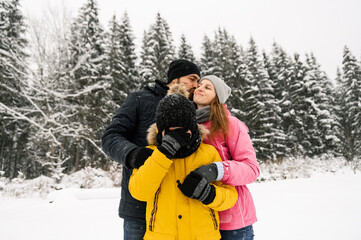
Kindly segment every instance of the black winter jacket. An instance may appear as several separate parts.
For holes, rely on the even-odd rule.
[[[119,217],[129,220],[145,220],[145,215],[146,209],[145,202],[141,202],[133,198],[129,192],[128,186],[129,184],[129,179],[133,170],[126,167],[126,159],[129,152],[139,146],[143,147],[148,145],[146,138],[148,128],[155,122],[155,116],[156,108],[159,102],[166,94],[169,88],[163,83],[157,80],[154,87],[146,87],[142,90],[129,94],[105,131],[102,140],[102,149],[112,159],[123,165],[121,198],[119,208]]]

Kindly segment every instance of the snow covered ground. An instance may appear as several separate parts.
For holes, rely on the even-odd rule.
[[[322,239],[333,240],[347,239],[352,240],[361,240],[361,174],[347,174],[324,174],[305,179],[296,179],[252,184],[249,186],[255,201],[259,221],[254,226],[256,240],[318,240]],[[0,196],[0,240],[7,240],[97,240],[101,239],[112,240],[122,240],[122,220],[118,218],[117,212],[120,190],[115,188],[101,189],[75,189],[67,188],[50,194],[45,201],[37,198],[29,199],[11,199]]]
[[[259,221],[254,225],[256,238],[258,240],[308,240],[312,239],[317,240],[338,240],[342,239],[353,240],[361,240],[361,174],[353,175],[321,175],[306,179],[297,179],[254,184],[250,186],[256,206]]]

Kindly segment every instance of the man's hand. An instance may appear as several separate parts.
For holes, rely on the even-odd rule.
[[[137,148],[136,148],[129,153],[127,157],[127,167],[132,168],[138,168],[143,165],[146,160],[152,155],[153,151],[154,150],[144,147],[139,147]]]

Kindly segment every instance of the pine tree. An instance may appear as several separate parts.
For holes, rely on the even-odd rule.
[[[241,56],[241,50],[240,46],[236,42],[234,36],[230,36],[228,39],[228,43],[229,53],[228,57],[230,66],[229,71],[225,76],[225,80],[228,85],[232,88],[232,94],[227,102],[232,113],[241,120],[245,119],[246,114],[244,110],[243,91],[244,87],[250,76],[248,68]]]
[[[275,97],[280,108],[278,112],[278,119],[282,119],[281,123],[283,127],[283,130],[287,137],[288,138],[293,135],[290,131],[293,131],[289,127],[289,123],[284,120],[291,110],[290,108],[289,93],[290,92],[289,87],[291,79],[293,72],[293,68],[292,61],[285,51],[276,43],[274,43],[270,56],[270,62],[267,66],[267,71],[272,82]],[[287,153],[292,150],[288,148],[285,150]],[[289,143],[289,138],[285,140]]]
[[[339,140],[340,140],[338,144],[337,151],[343,155],[344,155],[347,160],[347,154],[345,140],[345,132],[348,132],[345,127],[346,125],[346,121],[345,102],[345,84],[343,84],[342,71],[338,68],[337,67],[337,72],[335,82],[336,80],[336,85],[334,93],[335,99],[335,111],[336,125],[337,123],[336,130],[336,135]]]
[[[119,23],[117,22],[116,15],[113,15],[113,17],[109,24],[110,26],[108,41],[107,45],[109,66],[109,72],[111,76],[112,84],[112,101],[119,104],[126,96],[126,90],[127,86],[123,80],[123,76],[122,72],[123,66],[120,57],[122,53],[121,51],[119,31]]]
[[[210,39],[206,34],[203,39],[202,46],[201,61],[200,65],[201,71],[201,75],[203,76],[210,75],[214,74],[214,67],[215,65],[213,61],[214,61],[214,55],[215,57],[214,51],[214,47]]]
[[[215,39],[211,46],[210,51],[205,51],[203,55],[205,60],[206,56],[210,58],[208,64],[211,70],[211,74],[214,74],[223,79],[232,89],[232,94],[227,103],[230,109],[235,116],[241,119],[244,119],[245,113],[242,108],[243,102],[242,95],[243,87],[245,83],[247,76],[247,67],[244,63],[241,58],[241,53],[240,48],[235,39],[234,36],[229,35],[229,33],[224,29],[219,28],[215,35]],[[204,50],[209,44],[209,40],[205,37],[204,46]],[[203,59],[202,62],[206,62]]]
[[[312,95],[312,103],[310,107],[312,108],[311,112],[315,111],[316,121],[317,121],[315,129],[310,131],[312,132],[308,134],[316,133],[319,144],[314,144],[312,147],[312,154],[318,155],[322,153],[325,153],[334,149],[335,143],[337,140],[334,131],[335,122],[332,116],[333,111],[333,107],[331,104],[333,100],[332,97],[332,85],[330,81],[327,77],[324,71],[322,71],[320,66],[317,62],[315,56],[311,53],[310,55],[306,55],[306,75],[305,77],[308,82],[314,81],[314,84],[307,85],[314,87],[309,91]]]
[[[120,35],[121,51],[122,53],[121,58],[123,63],[123,67],[122,72],[124,80],[128,85],[128,91],[127,93],[131,92],[139,87],[139,75],[138,68],[136,65],[137,57],[135,51],[135,44],[134,42],[135,38],[133,34],[133,31],[130,25],[129,19],[127,13],[124,13],[120,27]]]
[[[323,143],[319,135],[318,128],[318,113],[319,109],[317,103],[315,102],[318,94],[319,96],[321,90],[319,85],[318,80],[314,74],[313,70],[312,61],[308,55],[306,61],[307,67],[305,79],[306,89],[306,97],[305,102],[306,100],[308,106],[306,118],[304,123],[307,127],[305,130],[307,138],[303,142],[303,147],[305,148],[306,154],[310,156],[319,154],[323,147]]]
[[[153,77],[154,79],[153,73],[155,70],[153,67],[152,60],[150,43],[148,33],[147,31],[144,31],[143,36],[142,42],[141,53],[140,73],[140,78],[141,76],[140,82],[142,83],[149,84],[153,82]]]
[[[178,58],[181,59],[185,59],[190,61],[195,62],[195,59],[193,51],[191,45],[188,43],[186,38],[184,34],[182,34],[181,37],[181,41],[178,52]]]
[[[27,177],[34,176],[32,170],[35,167],[33,162],[30,161],[27,151],[24,151],[27,147],[30,129],[28,122],[25,122],[18,112],[29,107],[23,93],[26,90],[24,82],[26,82],[27,76],[26,60],[27,56],[25,49],[27,45],[27,41],[25,37],[26,27],[23,16],[20,10],[19,0],[4,1],[0,0],[0,95],[0,171],[4,171],[4,177],[13,178],[17,176],[18,172],[22,172]]]
[[[308,112],[308,106],[306,100],[306,91],[305,76],[306,68],[304,64],[301,60],[299,54],[294,54],[294,60],[293,64],[294,66],[292,76],[290,79],[288,99],[289,103],[289,112],[283,114],[284,118],[283,117],[284,124],[287,128],[288,138],[287,145],[290,150],[290,154],[297,156],[301,156],[305,154],[303,146],[307,138],[306,131],[307,126],[305,125]]]
[[[167,78],[167,72],[170,62],[174,59],[175,53],[172,36],[168,25],[166,21],[158,13],[156,17],[156,22],[150,26],[150,30],[144,33],[142,49],[141,55],[140,72],[141,77],[143,82],[147,83],[152,82],[155,80],[166,82]]]
[[[79,123],[82,139],[72,139],[69,145],[68,151],[73,151],[72,161],[68,161],[68,169],[72,169],[76,170],[88,164],[92,164],[100,166],[104,164],[104,159],[99,146],[100,139],[103,132],[106,120],[110,117],[114,110],[114,108],[111,103],[110,84],[110,78],[106,71],[107,64],[107,57],[105,53],[105,43],[103,39],[104,32],[98,18],[98,8],[95,0],[88,0],[81,9],[71,28],[70,50],[71,60],[68,67],[69,71],[68,77],[72,87],[71,91],[74,93],[75,97],[70,100],[68,104],[73,105],[73,118],[69,120]]]
[[[119,107],[129,92],[131,92],[137,89],[139,80],[138,71],[136,65],[136,60],[134,38],[129,22],[128,14],[125,12],[121,24],[118,24],[115,14],[110,24],[110,34],[108,46],[109,66],[109,71],[112,78],[112,84],[111,86],[113,98],[112,99],[115,105]]]
[[[213,61],[214,65],[213,70],[213,74],[217,75],[219,77],[224,79],[229,69],[229,63],[227,57],[229,54],[229,48],[227,44],[227,40],[225,35],[228,34],[225,29],[224,32],[221,28],[217,28],[219,29],[215,32],[214,43],[213,41],[214,48],[213,46],[214,52],[214,57]]]
[[[232,90],[232,92],[231,96],[230,96],[227,104],[229,104],[231,111],[236,117],[243,121],[247,121],[246,103],[244,98],[244,94],[247,90],[247,88],[248,84],[252,82],[252,75],[248,69],[248,67],[244,62],[244,60],[240,59],[240,62],[237,68],[237,76],[238,74],[240,78],[230,79],[228,83]]]
[[[229,84],[235,84],[231,82],[232,80],[236,82],[240,75],[239,71],[239,66],[244,63],[241,60],[241,53],[240,48],[236,42],[235,38],[226,31],[228,30],[219,28],[215,35],[215,39],[213,45],[214,52],[213,53],[213,63],[214,65],[213,70],[213,74],[214,74],[222,78]],[[242,82],[237,84],[242,85]]]
[[[263,160],[270,159],[275,160],[284,156],[284,143],[285,137],[279,123],[277,111],[277,103],[275,98],[271,80],[270,80],[267,72],[265,69],[256,45],[252,37],[249,43],[249,48],[245,54],[245,62],[248,68],[250,75],[248,82],[245,84],[243,97],[244,99],[244,109],[246,113],[246,123],[249,128],[258,157]]]
[[[339,129],[338,133],[341,145],[341,150],[345,158],[350,162],[354,162],[356,167],[357,167],[361,154],[361,123],[360,119],[361,91],[361,67],[355,58],[347,47],[345,47],[343,57],[343,70],[342,77],[337,79],[339,79],[337,96],[338,108],[337,114],[338,112]]]
[[[241,51],[239,46],[236,42],[234,36],[229,36],[225,29],[223,33],[226,40],[226,44],[227,60],[224,64],[226,69],[222,74],[227,84],[233,87],[237,88],[242,89],[242,85],[244,85],[243,79],[241,77],[242,73],[241,69],[245,67],[245,63],[242,60],[241,55]]]
[[[289,81],[290,81],[292,74],[292,62],[290,58],[284,50],[276,43],[275,44],[274,42],[273,47],[271,54],[272,68],[268,70],[269,75],[270,77],[274,82],[274,86],[276,98],[280,100],[285,100],[285,98],[288,92]]]

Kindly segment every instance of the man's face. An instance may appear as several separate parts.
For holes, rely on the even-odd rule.
[[[177,82],[179,84],[183,86],[191,93],[193,93],[194,90],[197,86],[198,80],[201,78],[196,74],[189,74],[191,75],[184,76],[179,78]]]

